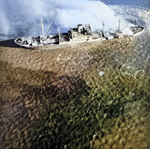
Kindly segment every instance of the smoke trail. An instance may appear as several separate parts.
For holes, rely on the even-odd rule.
[[[41,33],[40,26],[40,16],[41,18],[42,16],[44,25],[45,31],[52,20],[53,24],[52,25],[54,29],[53,32],[54,34],[57,30],[58,25],[61,29],[61,32],[65,32],[69,30],[70,27],[76,27],[78,23],[84,24],[88,24],[87,23],[91,25],[93,30],[102,28],[102,22],[104,21],[106,26],[105,28],[107,29],[112,28],[116,29],[118,25],[118,19],[115,15],[114,11],[106,5],[103,3],[99,1],[90,1],[84,0],[80,1],[78,0],[76,1],[62,0],[55,2],[52,0],[31,0],[33,1],[28,0],[24,1],[16,0],[1,0],[0,3],[0,16],[1,20],[0,25],[1,30],[0,31],[0,40],[10,39],[11,38],[15,38],[19,36],[38,35],[42,34]],[[121,28],[122,28],[127,25],[126,24],[126,20],[125,22],[121,17]],[[130,35],[129,29],[126,28],[126,33],[128,32]]]

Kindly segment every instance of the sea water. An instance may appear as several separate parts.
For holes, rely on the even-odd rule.
[[[3,103],[1,112],[4,117],[1,121],[3,138],[2,145],[18,148],[19,145],[28,148],[49,148],[63,148],[64,146],[71,145],[75,148],[81,144],[87,144],[97,132],[100,139],[105,140],[101,142],[102,148],[107,148],[108,143],[115,138],[116,142],[122,144],[127,145],[128,142],[124,142],[125,133],[130,140],[129,144],[133,145],[132,148],[138,148],[134,142],[139,139],[139,135],[143,134],[147,131],[148,123],[144,120],[148,112],[149,103],[150,57],[150,37],[149,30],[150,26],[149,19],[150,18],[148,5],[149,3],[147,0],[143,1],[108,1],[104,0],[105,4],[108,5],[107,10],[113,10],[115,16],[120,17],[133,24],[144,26],[145,30],[143,34],[133,39],[128,38],[121,40],[106,41],[102,45],[94,46],[90,46],[88,51],[88,45],[75,48],[65,49],[33,51],[28,49],[10,48],[2,48],[1,62],[5,73],[1,73],[1,78],[6,78],[3,83],[5,88],[3,93],[11,96],[1,96],[5,100],[12,100],[11,104]],[[19,18],[14,18],[19,28],[15,26],[13,20],[7,16],[1,22],[8,27],[12,25],[10,32],[1,26],[4,30],[3,35],[1,32],[1,39],[9,39],[27,35],[23,30],[28,31],[29,26],[34,27],[28,22],[19,23]],[[5,86],[9,86],[9,82],[11,87],[16,87],[15,91],[18,92],[18,88],[23,90],[15,99],[14,92],[8,92]],[[114,128],[114,124],[118,119],[119,116],[124,118],[120,120],[116,129]],[[43,81],[44,86],[34,85],[39,78],[39,84]],[[12,64],[13,68],[8,63],[6,68],[3,63],[6,61]],[[143,140],[148,137],[145,135],[140,143],[144,145]],[[35,24],[35,29],[29,31],[36,31],[38,25]],[[76,76],[80,71],[80,79]],[[52,98],[57,103],[50,102]],[[45,4],[40,1],[41,7]],[[78,68],[78,70],[74,75],[73,72]],[[51,84],[52,79],[57,80]],[[27,17],[22,14],[17,16]],[[60,75],[57,79],[56,72]],[[72,57],[67,61],[66,57]],[[97,4],[97,0],[92,2]],[[26,18],[32,18],[31,15]],[[23,86],[21,82],[25,82]],[[111,131],[111,135],[107,136]],[[19,3],[20,7],[23,4]],[[66,73],[66,76],[61,74]],[[79,94],[74,96],[74,93]],[[33,71],[40,69],[40,71]],[[67,13],[64,9],[63,12]],[[147,141],[145,144],[148,146]],[[10,0],[6,2],[12,2]],[[16,17],[12,15],[11,17]]]

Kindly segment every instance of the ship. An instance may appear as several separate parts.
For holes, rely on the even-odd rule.
[[[60,33],[60,29],[58,26],[58,34],[54,35],[46,35],[47,32],[50,27],[52,23],[49,26],[46,32],[46,33],[44,33],[43,24],[41,18],[41,23],[42,35],[38,36],[19,37],[14,40],[14,42],[18,45],[22,47],[29,48],[33,48],[43,46],[65,44],[75,43],[88,42],[99,41],[106,40],[110,40],[116,38],[123,38],[127,36],[128,35],[123,34],[122,31],[125,28],[121,29],[120,28],[120,21],[119,19],[118,29],[116,30],[112,30],[112,29],[106,32],[105,31],[105,25],[103,21],[102,26],[102,30],[97,30],[92,32],[92,30],[90,24],[86,24],[83,26],[82,24],[78,24],[76,28],[70,28],[70,30],[66,33]],[[138,26],[131,26],[130,28],[133,33],[133,36],[136,36],[144,32],[144,27]]]

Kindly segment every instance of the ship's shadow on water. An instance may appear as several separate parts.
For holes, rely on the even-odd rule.
[[[11,40],[0,41],[0,46],[6,47],[19,48],[21,46],[19,46],[16,44],[15,44],[14,40],[16,39],[9,39]]]

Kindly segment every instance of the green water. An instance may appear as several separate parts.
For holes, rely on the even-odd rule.
[[[127,39],[127,42],[113,41],[115,42],[106,42],[106,44],[100,45],[95,48],[91,48],[88,53],[88,55],[94,58],[85,63],[86,69],[77,69],[80,72],[78,76],[70,76],[64,75],[56,77],[57,74],[53,72],[35,71],[28,70],[24,68],[15,68],[10,71],[12,72],[6,73],[11,70],[6,67],[4,69],[5,64],[1,63],[1,67],[6,74],[7,78],[6,80],[11,84],[10,89],[15,87],[20,88],[21,98],[16,99],[15,102],[11,101],[10,108],[15,106],[19,114],[15,115],[14,110],[10,113],[14,118],[15,122],[14,128],[10,128],[13,120],[9,117],[9,122],[5,122],[5,120],[1,118],[1,129],[3,136],[1,140],[3,141],[2,145],[3,147],[24,148],[54,148],[62,148],[66,145],[70,148],[90,148],[90,144],[89,141],[93,139],[93,135],[96,134],[99,139],[112,132],[115,123],[119,121],[120,123],[124,122],[128,119],[132,118],[139,112],[134,110],[131,104],[135,104],[138,108],[142,107],[143,112],[146,116],[149,112],[150,102],[150,49],[150,37],[149,36],[142,38],[140,37],[134,40]],[[42,82],[41,85],[32,85],[29,83],[33,80],[36,82]],[[22,78],[17,79],[15,72],[18,76],[23,74]],[[28,83],[24,81],[24,78],[30,80]],[[30,106],[29,107],[25,106],[27,101]],[[16,133],[13,131],[9,131],[17,128]],[[99,72],[103,72],[103,75],[99,75]],[[6,106],[5,102],[0,105]],[[5,116],[3,111],[0,112]],[[0,99],[4,99],[3,95]]]

